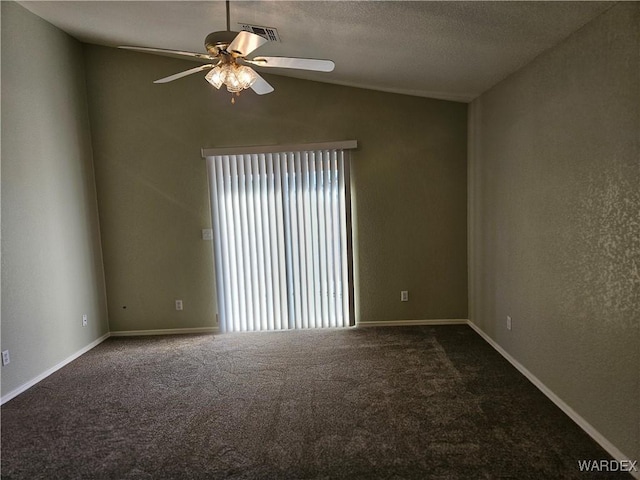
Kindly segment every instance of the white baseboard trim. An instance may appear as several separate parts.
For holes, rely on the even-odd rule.
[[[167,329],[140,330],[120,331],[113,331],[109,334],[113,337],[134,336],[166,335],[185,334],[212,333],[219,333],[219,327],[199,327],[197,328],[189,328]]]
[[[386,321],[362,321],[356,323],[356,327],[369,327],[392,326],[419,326],[442,325],[449,325],[468,324],[468,319],[430,319],[428,320],[408,320]]]
[[[541,391],[546,396],[591,437],[616,460],[636,460],[625,455],[613,444],[601,434],[590,424],[536,377],[482,330],[472,322],[468,321],[468,325],[475,331],[488,343]],[[629,472],[636,478],[640,478],[640,472]]]
[[[0,398],[0,405],[4,404],[30,388],[57,371],[92,349],[104,341],[111,335],[108,332],[101,337],[47,370],[41,374]]]

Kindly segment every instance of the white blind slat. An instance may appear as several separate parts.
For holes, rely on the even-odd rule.
[[[277,256],[279,261],[278,270],[280,293],[280,314],[275,318],[276,328],[279,330],[288,328],[290,312],[288,304],[287,285],[286,256],[285,244],[283,210],[283,199],[282,184],[284,175],[283,169],[284,165],[282,156],[278,154],[273,154],[277,159],[274,163],[275,167],[274,174],[275,196],[274,194],[276,208],[277,242],[278,251]]]
[[[278,254],[278,241],[276,217],[276,201],[275,197],[276,193],[275,165],[272,157],[269,153],[265,158],[268,170],[268,186],[269,234],[271,254],[271,287],[273,290],[272,300],[273,311],[272,324],[270,324],[270,330],[280,329],[278,323],[281,316],[280,281],[279,270],[280,262]]]
[[[261,175],[258,164],[258,158],[255,154],[250,156],[252,176],[252,194],[253,226],[255,237],[256,261],[256,267],[254,274],[257,284],[257,299],[254,312],[256,324],[256,330],[264,330],[262,323],[266,317],[266,297],[265,290],[266,282],[264,272],[264,243],[262,235],[262,223],[261,216],[262,212],[260,198]]]
[[[320,232],[319,201],[318,191],[321,184],[318,171],[318,160],[313,152],[310,152],[311,162],[311,169],[313,180],[313,189],[311,193],[312,200],[311,203],[312,208],[311,212],[313,224],[313,247],[314,253],[313,257],[314,273],[314,283],[313,290],[315,297],[315,319],[314,328],[323,327],[322,322],[323,314],[322,307],[323,303],[322,296],[322,277],[321,270],[322,262],[321,257],[322,253],[321,248]]]
[[[304,152],[295,152],[295,166],[296,176],[298,180],[296,194],[299,236],[298,242],[299,250],[300,287],[301,299],[301,316],[298,328],[308,328],[309,308],[307,278],[307,254],[306,250],[307,242],[307,231],[305,221],[305,191],[307,187],[305,177],[303,173],[303,163],[305,163],[305,157]]]

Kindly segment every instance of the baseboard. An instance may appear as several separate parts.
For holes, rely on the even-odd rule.
[[[613,444],[609,441],[590,424],[559,397],[534,375],[529,371],[482,330],[472,322],[468,321],[468,325],[475,331],[488,343],[532,383],[557,406],[616,460],[635,460],[625,455]],[[634,478],[640,478],[640,472],[630,472]]]
[[[386,321],[363,321],[356,323],[356,327],[369,327],[392,326],[422,326],[445,325],[467,324],[469,320],[463,319],[430,319],[428,320],[408,320]]]
[[[17,388],[0,398],[0,405],[4,404],[30,388],[57,371],[92,349],[107,339],[111,335],[107,333],[67,358],[26,383]]]
[[[166,335],[185,334],[212,333],[220,332],[218,327],[199,327],[197,328],[189,328],[167,329],[140,330],[118,331],[113,331],[109,334],[113,337],[134,336]]]

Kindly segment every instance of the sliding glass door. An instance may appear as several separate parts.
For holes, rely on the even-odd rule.
[[[254,331],[348,326],[352,323],[350,201],[348,197],[348,150],[325,150],[207,156],[207,163],[211,197],[218,307],[221,327],[224,331]]]

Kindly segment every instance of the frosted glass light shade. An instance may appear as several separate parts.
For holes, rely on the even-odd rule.
[[[226,74],[222,68],[218,65],[211,70],[209,72],[204,78],[216,88],[218,89],[223,85]]]

